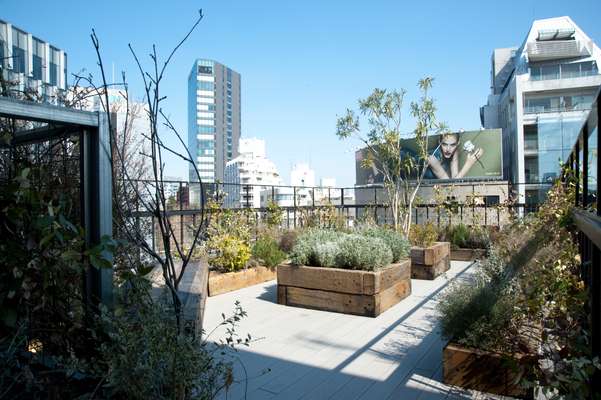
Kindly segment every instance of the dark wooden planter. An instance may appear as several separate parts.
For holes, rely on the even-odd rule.
[[[443,380],[445,384],[466,388],[499,395],[523,398],[531,398],[533,393],[520,387],[519,382],[526,370],[525,363],[526,357],[522,355],[513,356],[513,361],[499,354],[481,350],[464,347],[455,343],[449,343],[443,350]]]
[[[221,294],[240,289],[264,282],[276,279],[276,268],[271,268],[260,266],[258,266],[234,272],[223,273],[216,271],[210,271],[208,279],[208,293],[209,297]]]
[[[376,317],[386,310],[399,302],[411,293],[411,261],[407,259],[374,272],[368,271],[302,266],[297,266],[286,264],[278,266],[277,274],[278,286],[278,303],[285,305],[351,314],[372,317]]]
[[[432,280],[448,270],[450,267],[450,243],[446,242],[437,242],[428,248],[414,247],[411,248],[411,261],[412,265],[411,272],[411,277],[414,279],[421,279]]]
[[[451,249],[450,258],[453,261],[473,261],[478,259],[482,259],[486,254],[486,249],[477,249],[459,248],[457,249]]]

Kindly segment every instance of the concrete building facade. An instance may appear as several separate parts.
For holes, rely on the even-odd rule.
[[[536,203],[543,199],[550,183],[559,176],[560,160],[565,160],[574,145],[578,133],[590,109],[594,94],[601,83],[598,66],[601,61],[601,52],[592,40],[569,17],[565,16],[534,21],[521,47],[494,49],[491,61],[491,91],[486,105],[480,108],[481,123],[486,128],[501,128],[503,132],[504,178],[510,181],[519,202]]]
[[[0,20],[0,73],[5,81],[16,83],[10,90],[21,92],[28,91],[33,94],[37,94],[42,101],[56,103],[57,98],[67,87],[67,54],[62,50],[5,21]]]
[[[195,158],[196,164],[203,182],[223,182],[226,163],[238,156],[238,143],[241,133],[241,78],[239,73],[216,61],[205,59],[197,59],[194,63],[188,78],[188,145],[191,155]],[[191,182],[197,182],[199,178],[191,165],[189,173]]]
[[[274,163],[266,157],[265,143],[264,140],[253,138],[239,139],[239,151],[240,155],[227,163],[225,169],[224,191],[226,194],[224,201],[224,206],[228,208],[239,208],[248,207],[257,208],[261,206],[261,191],[266,189],[273,185],[280,185],[281,181],[280,176]]]

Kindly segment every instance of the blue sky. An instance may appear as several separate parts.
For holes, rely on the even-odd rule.
[[[439,119],[446,121],[453,130],[479,128],[479,106],[485,103],[489,91],[490,58],[493,48],[520,45],[534,19],[568,15],[597,43],[601,43],[601,0],[543,1],[529,0],[500,2],[478,1],[303,1],[145,1],[30,1],[0,0],[0,17],[66,51],[70,73],[84,69],[98,78],[94,51],[89,37],[92,27],[97,31],[109,71],[114,63],[117,77],[125,69],[134,97],[142,97],[142,86],[127,46],[130,42],[144,59],[154,43],[164,58],[193,22],[198,9],[202,7],[205,18],[178,54],[169,69],[161,91],[168,97],[164,107],[185,138],[187,134],[187,76],[195,58],[213,58],[242,74],[242,136],[266,139],[268,157],[274,161],[287,182],[293,162],[309,161],[319,177],[336,177],[338,185],[353,186],[355,177],[353,143],[339,141],[335,135],[336,116],[343,114],[347,107],[355,107],[358,98],[366,97],[374,87],[408,90],[407,101],[417,97],[416,81],[423,76],[435,77],[434,96],[437,100]],[[167,159],[167,174],[187,178],[187,166],[179,160]],[[407,106],[404,130],[412,130]]]

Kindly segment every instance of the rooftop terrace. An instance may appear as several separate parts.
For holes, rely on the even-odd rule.
[[[432,281],[412,280],[413,292],[409,297],[376,318],[371,318],[279,305],[276,301],[276,282],[272,281],[207,299],[204,327],[209,330],[222,320],[222,311],[231,309],[235,301],[239,300],[249,317],[242,319],[238,332],[242,335],[249,333],[255,338],[252,344],[226,356],[235,359],[234,385],[220,398],[235,399],[435,399],[479,398],[479,394],[447,386],[442,383],[442,350],[446,342],[440,335],[435,308],[440,295],[454,280],[468,279],[476,265],[468,262],[453,261],[449,272]],[[214,337],[220,337],[222,332],[216,331]]]

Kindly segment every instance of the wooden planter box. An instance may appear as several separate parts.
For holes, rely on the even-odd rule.
[[[351,314],[371,317],[375,317],[399,302],[411,293],[411,261],[407,259],[374,272],[366,271],[316,267],[300,266],[285,264],[278,266],[277,272],[278,290],[278,304]]]
[[[464,347],[455,343],[449,343],[443,350],[443,380],[445,384],[466,388],[499,395],[523,398],[532,398],[532,391],[521,388],[518,383],[526,371],[524,354],[514,356],[515,364],[500,354]]]
[[[276,268],[271,269],[271,268],[260,266],[245,269],[235,272],[224,273],[216,271],[210,271],[208,279],[208,293],[209,297],[225,293],[247,287],[267,281],[276,279]]]
[[[432,280],[448,270],[450,267],[450,242],[437,242],[428,248],[414,247],[411,248],[411,261],[412,265],[411,272],[411,277],[414,279],[421,279]]]
[[[482,259],[486,254],[486,249],[477,249],[459,248],[457,249],[451,249],[450,258],[453,261],[473,261],[477,259]]]

